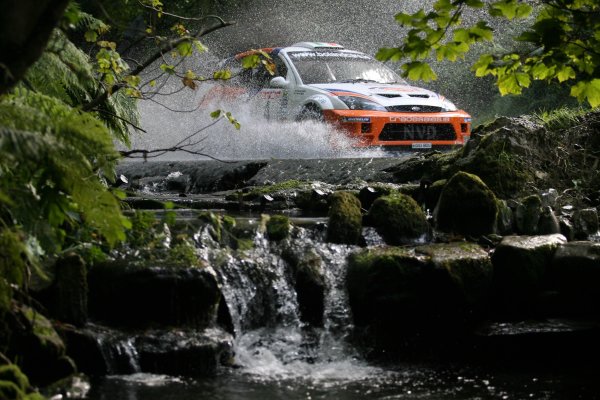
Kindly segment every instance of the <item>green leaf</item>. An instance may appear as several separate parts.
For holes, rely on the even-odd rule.
[[[181,43],[179,43],[176,47],[176,49],[179,55],[183,57],[186,57],[191,55],[193,51],[192,43],[189,41],[185,41]]]
[[[388,61],[399,61],[403,56],[401,49],[397,48],[380,48],[376,54],[376,59],[383,62]]]
[[[600,79],[594,79],[591,81],[581,81],[579,82],[571,88],[571,95],[577,98],[581,102],[587,101],[593,109],[594,108],[600,106]]]
[[[252,69],[257,67],[260,63],[260,56],[257,54],[252,54],[242,58],[242,67],[245,69]]]
[[[222,110],[218,109],[220,110],[216,110],[210,113],[210,117],[214,119],[219,118],[221,116]]]
[[[161,66],[160,64],[160,69],[164,72],[168,74],[174,74],[175,72],[175,66],[173,65],[166,64],[162,64]]]
[[[571,66],[563,66],[556,74],[557,79],[562,83],[563,82],[567,80],[576,78],[576,73]]]
[[[403,65],[404,75],[411,80],[418,80],[429,81],[437,79],[437,75],[435,73],[427,63],[415,61]]]
[[[218,80],[227,80],[231,79],[231,71],[228,69],[224,69],[226,70],[219,70],[214,72],[213,75],[213,79]]]
[[[92,30],[89,30],[85,32],[84,37],[87,42],[96,42],[98,35],[96,31]]]
[[[494,63],[494,57],[489,54],[483,54],[478,60],[471,68],[475,73],[476,77],[482,77],[492,73],[492,68],[490,68],[490,64]]]

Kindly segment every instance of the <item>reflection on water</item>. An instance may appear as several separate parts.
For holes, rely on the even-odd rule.
[[[106,377],[94,383],[88,398],[96,400],[122,399],[131,400],[165,400],[220,399],[224,400],[303,399],[338,399],[342,400],[389,399],[454,399],[458,400],[475,399],[535,399],[599,399],[598,385],[594,376],[574,371],[566,375],[546,373],[538,374],[523,372],[485,372],[451,366],[439,367],[411,366],[389,369],[370,367],[365,369],[366,376],[361,379],[350,374],[347,379],[340,378],[344,373],[344,366],[332,365],[332,369],[337,369],[336,377],[307,378],[281,379],[254,376],[238,371],[227,371],[216,377],[199,380],[187,380],[165,376],[146,374]]]

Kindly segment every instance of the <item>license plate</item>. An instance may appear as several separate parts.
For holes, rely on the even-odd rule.
[[[432,148],[432,144],[430,143],[413,143],[412,146],[413,149],[430,149]]]

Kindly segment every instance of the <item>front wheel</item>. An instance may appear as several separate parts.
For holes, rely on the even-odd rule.
[[[305,106],[301,112],[298,119],[304,121],[309,120],[320,122],[324,122],[324,118],[322,110],[317,106],[313,104],[308,104],[310,105]]]

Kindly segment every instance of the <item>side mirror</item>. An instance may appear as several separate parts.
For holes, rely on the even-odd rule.
[[[287,87],[289,83],[285,78],[281,76],[277,76],[277,77],[272,78],[270,82],[270,86],[276,88],[283,88]]]

